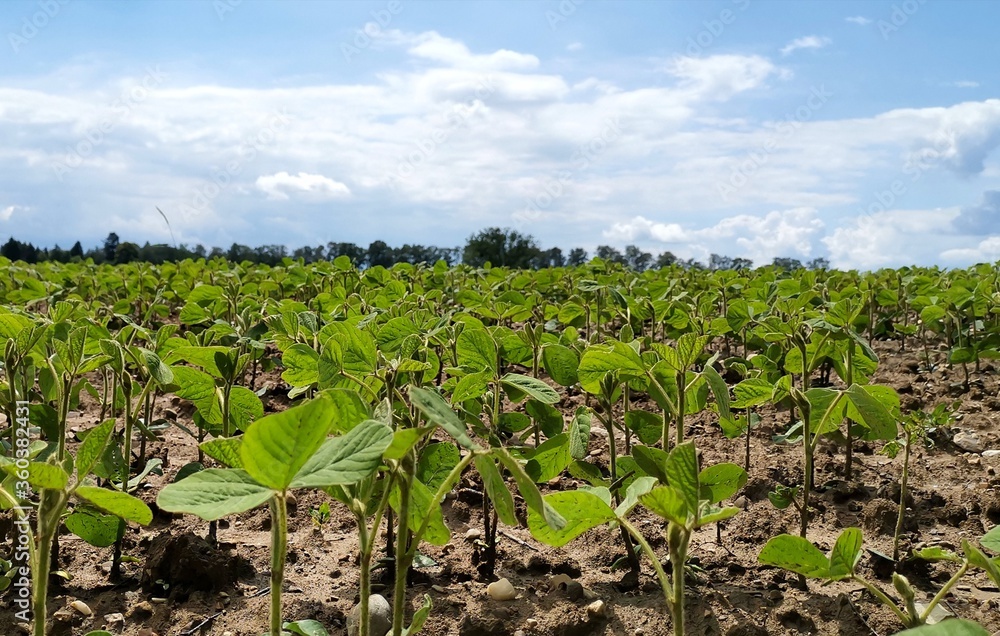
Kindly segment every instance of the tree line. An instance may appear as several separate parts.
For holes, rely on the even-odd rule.
[[[96,263],[150,262],[156,264],[193,259],[222,258],[232,262],[248,262],[273,266],[280,264],[287,258],[311,263],[346,256],[359,268],[379,266],[390,267],[397,263],[433,263],[442,260],[451,265],[461,262],[478,268],[488,263],[498,266],[525,269],[582,265],[591,258],[583,248],[574,248],[565,253],[558,247],[543,249],[532,236],[509,228],[491,227],[469,236],[464,247],[447,248],[410,244],[394,247],[378,239],[366,248],[349,242],[329,242],[324,245],[304,246],[290,250],[284,245],[268,244],[255,247],[234,243],[228,248],[147,243],[143,245],[121,240],[115,232],[110,233],[101,245],[84,250],[79,240],[68,251],[58,246],[44,248],[21,242],[12,237],[0,248],[0,255],[14,261],[33,263],[50,261],[67,262],[91,260]],[[754,264],[750,259],[711,254],[706,264],[694,259],[680,259],[668,251],[655,255],[631,244],[622,251],[607,245],[599,245],[593,255],[606,261],[619,263],[638,272],[677,265],[690,269],[733,270],[751,269]],[[778,257],[769,264],[788,270],[803,268],[826,269],[830,265],[825,258],[817,258],[805,263],[793,258]]]

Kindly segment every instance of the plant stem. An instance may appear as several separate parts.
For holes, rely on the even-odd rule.
[[[270,636],[282,636],[282,589],[287,547],[287,510],[286,493],[277,493],[269,502],[272,520],[271,527],[271,593]]]
[[[674,633],[675,636],[684,636],[685,628],[684,601],[684,568],[686,560],[688,543],[690,539],[690,533],[678,526],[671,524],[672,527],[668,528],[668,539],[669,551],[672,568],[672,578],[674,602],[671,607]]]
[[[619,518],[619,523],[638,544],[643,552],[651,561],[662,589],[668,607],[672,612],[675,601],[674,596],[674,591],[671,586],[670,581],[658,557],[640,531],[624,518]]]
[[[893,545],[893,560],[898,563],[899,557],[899,545],[901,534],[903,529],[908,485],[908,464],[910,459],[911,447],[911,435],[909,431],[905,431],[904,454],[902,472],[900,482],[900,498],[897,519],[894,532]]]
[[[898,606],[895,602],[890,599],[881,589],[870,583],[862,577],[854,574],[852,578],[863,586],[884,605],[894,612],[906,628],[918,626],[913,624],[911,618],[906,615]]]
[[[399,479],[400,499],[398,514],[399,527],[397,531],[395,557],[395,583],[393,601],[393,619],[392,632],[393,636],[401,636],[404,622],[406,587],[406,583],[410,562],[410,553],[408,549],[410,493],[412,482],[415,473],[412,449],[401,461],[399,467],[401,479]]]
[[[852,478],[853,466],[853,432],[851,420],[847,419],[847,434],[845,468],[845,479],[849,480]],[[855,342],[852,337],[848,343],[847,358],[846,381],[848,388],[854,383],[853,373],[853,369],[855,349]]]
[[[935,607],[949,594],[951,590],[964,575],[968,570],[970,565],[967,559],[955,574],[938,592],[929,603],[919,618],[920,624],[924,624]]]

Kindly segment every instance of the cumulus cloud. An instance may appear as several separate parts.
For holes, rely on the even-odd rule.
[[[779,68],[766,58],[758,55],[739,55],[723,54],[705,57],[694,57],[686,56],[674,58],[667,66],[667,72],[681,80],[681,86],[702,97],[715,100],[725,100],[736,94],[762,86],[768,78],[774,75],[789,77],[788,71]]]
[[[769,263],[776,257],[808,257],[814,254],[814,243],[825,227],[816,210],[809,207],[780,211],[772,211],[763,215],[742,214],[723,218],[712,226],[699,228],[686,228],[675,222],[656,222],[639,215],[626,222],[615,223],[604,233],[605,237],[618,243],[643,242],[656,242],[666,249],[697,258],[705,258],[711,253],[748,258],[758,265]]]
[[[856,217],[821,240],[829,250],[829,260],[834,267],[845,268],[874,269],[911,263],[932,262],[956,240],[952,237],[942,236],[942,230],[948,228],[958,212],[955,208],[931,210],[892,210]]]
[[[257,178],[255,184],[258,189],[267,194],[269,199],[280,200],[286,200],[290,198],[289,193],[303,193],[318,196],[322,198],[338,198],[350,195],[350,189],[344,184],[324,176],[299,172],[296,176],[283,171],[271,175],[263,175]]]
[[[817,49],[824,48],[833,42],[830,38],[823,36],[810,35],[794,39],[780,50],[781,54],[786,56],[797,50],[804,49]]]
[[[20,206],[11,205],[0,209],[0,220],[5,222],[10,220],[16,210],[20,209]]]
[[[487,54],[474,54],[464,43],[441,35],[435,31],[409,36],[402,34],[396,40],[409,44],[408,52],[416,57],[444,64],[451,67],[479,70],[529,70],[537,68],[541,61],[534,55],[503,49]]]
[[[973,247],[949,249],[941,253],[941,257],[946,263],[963,266],[979,263],[1000,261],[1000,236],[993,235],[986,238]]]

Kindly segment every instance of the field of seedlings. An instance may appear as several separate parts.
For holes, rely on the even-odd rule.
[[[359,270],[344,256],[332,262],[241,265],[217,259],[150,266],[0,262],[2,369],[0,491],[0,635],[60,636],[459,635],[463,636],[608,635],[996,635],[1000,627],[1000,274],[989,264],[963,270],[908,268],[865,273],[767,267],[741,271],[672,267],[640,273],[597,259],[579,267],[521,270],[400,264]]]

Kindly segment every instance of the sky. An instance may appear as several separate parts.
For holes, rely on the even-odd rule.
[[[494,225],[533,235],[542,247],[637,246],[704,261],[713,253],[768,263],[775,257],[827,258],[834,267],[868,269],[914,264],[956,267],[1000,259],[1000,90],[995,33],[1000,4],[991,0],[731,0],[649,1],[553,0],[496,2],[175,0],[164,1],[4,0],[0,13],[0,233],[45,246],[98,245],[110,231],[127,241],[215,246],[277,244],[293,247],[340,242],[461,246],[473,232]]]

